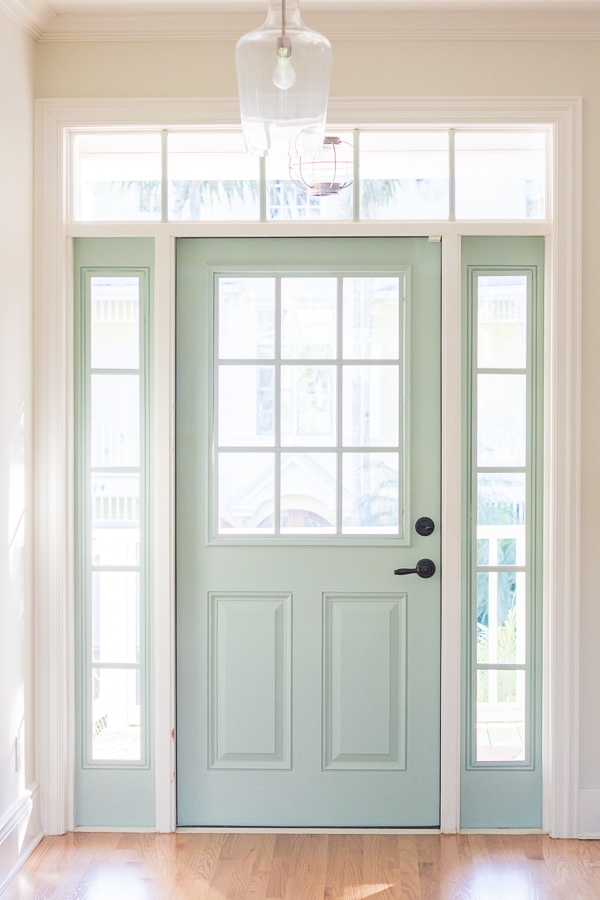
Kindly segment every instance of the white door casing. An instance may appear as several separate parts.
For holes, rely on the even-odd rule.
[[[40,100],[36,102],[36,142],[34,378],[35,476],[34,566],[37,759],[45,833],[61,833],[73,827],[74,732],[72,615],[73,579],[73,457],[71,236],[145,234],[156,238],[155,442],[155,520],[154,551],[156,830],[174,829],[174,789],[173,484],[174,236],[275,235],[275,225],[225,226],[168,223],[154,225],[73,223],[67,215],[66,136],[69,128],[228,124],[237,123],[237,100],[228,98],[207,100]],[[442,505],[447,514],[460,504],[460,234],[546,234],[548,263],[545,323],[544,658],[544,829],[557,838],[578,836],[579,744],[578,680],[579,670],[579,561],[581,245],[581,98],[484,98],[421,99],[332,98],[329,123],[401,124],[549,124],[553,129],[554,224],[545,223],[345,223],[335,230],[340,234],[400,235],[437,234],[443,240],[442,407]],[[442,710],[442,832],[458,831],[460,668],[460,537],[443,525]],[[312,224],[285,227],[285,234],[331,234],[331,228]]]

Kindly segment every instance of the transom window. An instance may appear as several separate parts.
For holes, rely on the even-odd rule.
[[[219,130],[123,132],[72,132],[73,216],[74,221],[199,222],[365,221],[544,220],[549,216],[548,163],[549,132],[546,128],[516,127],[461,129],[334,129],[353,161],[353,185],[329,196],[315,196],[293,183],[286,158],[259,159],[246,154],[240,130]]]

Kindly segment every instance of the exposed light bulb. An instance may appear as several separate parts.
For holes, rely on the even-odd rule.
[[[273,82],[276,87],[281,90],[286,90],[292,87],[296,80],[296,74],[292,66],[290,55],[278,55],[276,66],[273,73]]]

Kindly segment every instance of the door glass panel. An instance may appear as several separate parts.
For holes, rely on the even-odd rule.
[[[262,534],[274,532],[274,505],[275,489],[274,466],[275,457],[273,453],[232,453],[219,453],[218,509],[219,521],[219,534]]]
[[[274,446],[274,367],[247,365],[232,366],[224,365],[219,367],[219,443],[221,447],[240,446]]]
[[[360,137],[360,219],[447,219],[449,214],[449,145],[447,132],[370,132],[364,131]]]
[[[525,761],[525,672],[521,670],[503,670],[487,669],[477,671],[477,762]]]
[[[161,186],[162,174],[160,133],[96,133],[90,134],[77,134],[73,139],[74,189],[74,218],[79,221],[161,221]]]
[[[139,376],[124,374],[91,374],[91,414],[92,424],[91,463],[93,467],[139,467],[140,421]]]
[[[546,152],[546,135],[542,132],[513,131],[465,132],[458,131],[455,136],[456,216],[463,219],[542,219],[545,215]]]
[[[398,534],[399,528],[398,508],[399,504],[399,458],[397,453],[344,453],[342,471],[342,507],[343,515],[342,534]]]
[[[271,278],[223,278],[219,278],[219,328],[218,349],[219,359],[273,359],[275,347],[274,341],[275,303],[275,280]]]
[[[526,375],[493,374],[478,374],[477,382],[477,466],[499,467],[522,466],[526,465],[526,425],[527,421],[526,398]]]
[[[343,355],[345,359],[397,359],[399,354],[400,340],[400,280],[396,277],[356,277],[343,279]]]
[[[260,211],[259,188],[259,167],[257,158],[246,153],[242,135],[238,133],[205,131],[196,133],[170,132],[168,136],[168,219],[173,221],[190,220],[258,220]]]
[[[527,277],[523,275],[487,275],[477,277],[477,364],[479,368],[525,368],[526,364]]]
[[[334,453],[281,453],[281,466],[280,481],[281,489],[280,512],[280,530],[282,534],[336,534],[337,478],[337,459]]]
[[[344,446],[365,447],[371,446],[388,447],[397,445],[399,441],[399,400],[398,367],[385,365],[373,366],[355,366],[349,365],[343,367],[343,442]]]
[[[332,359],[336,358],[337,332],[336,322],[337,300],[337,278],[281,278],[281,355],[283,359]]]
[[[128,669],[94,668],[92,672],[92,760],[97,761],[141,761],[140,682],[140,674],[138,669]]]
[[[111,663],[136,663],[140,661],[140,615],[139,572],[92,572],[92,654],[93,662]]]
[[[137,369],[139,365],[139,279],[135,277],[100,277],[92,276],[91,281],[91,368],[96,369]]]
[[[281,443],[285,446],[333,446],[337,443],[336,428],[336,369],[332,366],[310,366],[286,365],[281,367]]]

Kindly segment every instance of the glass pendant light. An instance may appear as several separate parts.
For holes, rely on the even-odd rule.
[[[297,0],[269,0],[268,16],[263,26],[242,36],[237,44],[235,54],[242,125],[247,151],[260,156],[279,154],[289,156],[292,151],[300,154],[317,153],[323,145],[332,56],[331,43],[322,35],[306,27],[301,20]]]

